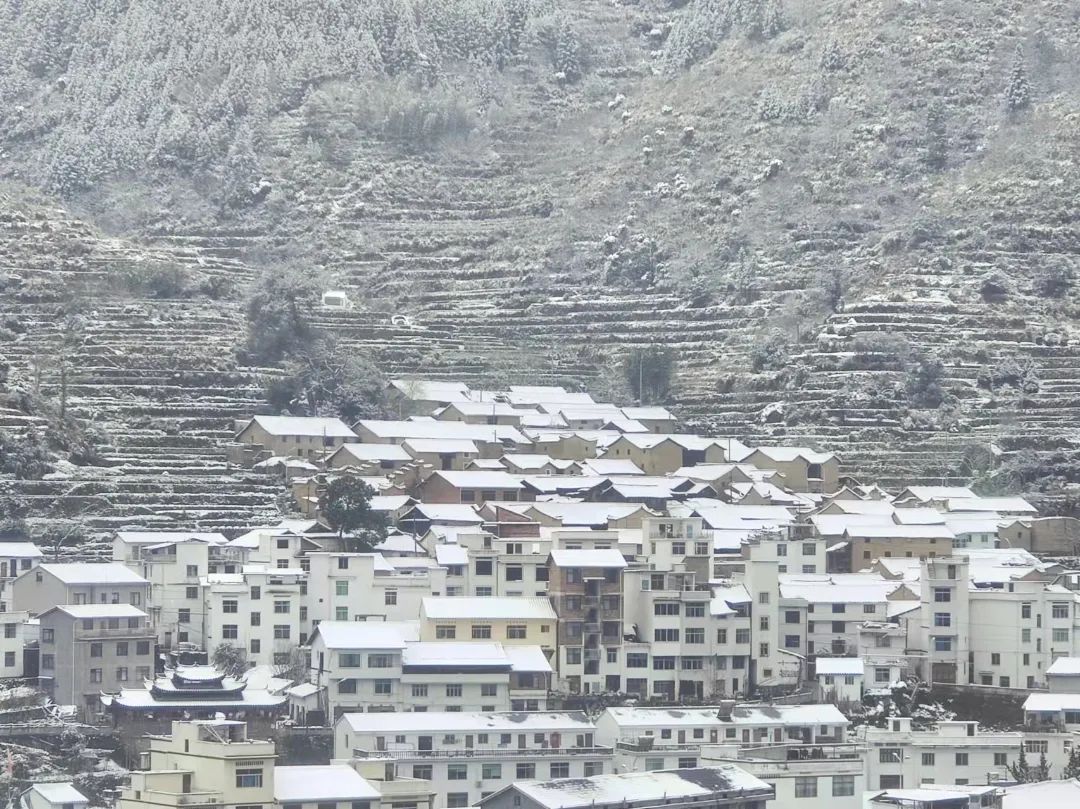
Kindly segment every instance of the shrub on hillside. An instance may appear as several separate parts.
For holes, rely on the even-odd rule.
[[[248,337],[246,345],[246,354],[253,362],[274,363],[291,354],[301,353],[315,341],[315,333],[309,322],[308,313],[320,300],[321,288],[313,274],[293,269],[276,269],[266,273],[259,281],[247,302]]]
[[[45,444],[33,433],[29,433],[23,437],[18,438],[7,433],[0,432],[0,472],[12,475],[18,479],[39,479],[52,470],[52,459]]]
[[[1073,273],[1070,267],[1058,262],[1053,262],[1040,267],[1033,280],[1033,292],[1042,297],[1056,299],[1064,297],[1072,288],[1074,281]]]
[[[306,349],[291,357],[285,363],[285,375],[272,380],[267,387],[266,394],[268,402],[277,409],[299,415],[330,415],[337,416],[350,423],[362,418],[380,418],[386,415],[387,405],[385,400],[386,380],[369,358],[347,350],[330,340],[318,340]]]
[[[756,341],[750,351],[750,366],[752,371],[756,373],[764,371],[784,369],[789,363],[790,359],[788,338],[779,329],[774,329],[761,339]]]
[[[673,350],[665,346],[651,345],[646,347],[634,349],[627,354],[623,362],[624,377],[632,395],[640,404],[655,404],[667,401],[671,393],[671,387],[677,368],[677,359]]]
[[[856,370],[906,370],[912,354],[910,345],[905,335],[882,332],[862,332],[852,337],[849,344],[851,356],[845,363],[846,368]]]

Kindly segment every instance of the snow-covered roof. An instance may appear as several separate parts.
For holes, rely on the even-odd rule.
[[[412,498],[407,495],[376,495],[370,498],[369,503],[371,510],[376,511],[396,511],[406,506],[411,502]]]
[[[460,566],[468,564],[468,550],[459,544],[445,544],[436,545],[434,550],[437,563],[444,566]]]
[[[628,418],[638,420],[642,419],[647,420],[674,420],[674,417],[670,411],[661,406],[629,406],[621,409],[624,416]]]
[[[827,506],[838,509],[845,514],[882,515],[891,515],[898,509],[889,502],[878,500],[857,500],[838,499],[830,501]]]
[[[315,630],[328,649],[405,649],[405,642],[400,631],[396,626],[378,622],[336,621],[321,621]]]
[[[622,569],[627,567],[627,562],[621,553],[615,549],[555,549],[551,551],[551,559],[557,567],[595,568],[613,568]]]
[[[582,474],[599,476],[622,475],[643,475],[644,471],[629,459],[618,459],[597,458],[581,462]]]
[[[320,691],[320,687],[310,682],[304,682],[287,689],[285,693],[291,697],[304,698],[315,694]]]
[[[43,558],[43,553],[35,544],[28,542],[5,542],[0,545],[0,557],[7,558]]]
[[[640,707],[608,707],[603,714],[610,717],[616,726],[622,729],[689,726],[711,726],[720,724],[719,714],[720,706],[704,706],[700,707],[682,707],[662,708]]]
[[[347,443],[338,448],[331,457],[348,456],[362,462],[400,461],[405,462],[411,460],[411,456],[400,446],[395,444],[381,444]]]
[[[862,675],[864,671],[864,664],[862,658],[856,657],[848,657],[826,658],[818,657],[816,661],[816,674],[821,675]]]
[[[516,782],[507,788],[518,792],[545,809],[569,809],[610,805],[629,806],[640,804],[656,805],[678,800],[734,792],[741,794],[772,794],[772,787],[744,770],[730,763],[717,766],[676,770],[619,773],[580,778],[568,778],[546,781]]]
[[[713,597],[710,603],[710,613],[715,616],[721,616],[735,614],[735,609],[730,605],[737,604],[747,604],[752,602],[752,598],[744,585],[737,584],[732,586],[713,588]]]
[[[534,672],[549,673],[553,671],[550,663],[540,646],[532,645],[508,645],[503,647],[505,653],[511,665],[512,671],[517,672]]]
[[[325,417],[279,416],[260,416],[253,417],[250,423],[255,423],[271,435],[277,436],[338,437],[355,437],[355,433],[343,422],[339,418]]]
[[[939,486],[909,486],[895,497],[894,501],[906,500],[909,496],[921,501],[940,500],[947,500],[955,498],[976,498],[975,494],[969,487]]]
[[[1080,780],[1073,779],[1018,784],[1007,788],[1002,799],[1002,809],[1049,809],[1059,807],[1074,807],[1080,805]]]
[[[456,488],[485,489],[522,489],[523,485],[520,478],[511,475],[505,472],[481,470],[466,471],[440,470],[433,473],[432,477],[437,476],[441,477]]]
[[[418,503],[414,510],[433,523],[439,523],[475,525],[480,525],[483,520],[472,505],[464,504],[440,504]]]
[[[565,526],[586,526],[606,524],[610,521],[625,519],[646,508],[641,503],[579,503],[550,501],[525,504],[528,508],[560,521]]]
[[[502,456],[502,461],[505,465],[521,471],[535,471],[549,466],[564,469],[573,461],[557,461],[546,454],[524,453],[507,453]]]
[[[64,612],[76,619],[142,618],[147,618],[148,614],[141,609],[129,604],[97,604],[59,605],[46,611],[45,615],[54,609]]]
[[[451,402],[445,409],[438,411],[437,416],[447,409],[452,409],[466,416],[474,416],[519,417],[529,412],[535,413],[535,409],[529,410],[516,408],[510,403],[491,400],[489,401],[477,401]]]
[[[76,789],[71,782],[49,782],[47,783],[36,783],[32,785],[31,789],[41,795],[44,800],[52,804],[87,804],[89,799]]]
[[[274,799],[277,804],[379,800],[382,796],[380,792],[349,765],[277,766],[273,767]]]
[[[912,507],[910,508],[896,508],[893,517],[893,523],[907,525],[941,525],[946,523],[946,515],[935,508],[927,507]]]
[[[570,392],[559,386],[510,386],[505,398],[515,405],[532,404],[549,404],[556,403],[581,405],[594,403],[592,397],[587,392]]]
[[[39,565],[35,570],[49,573],[65,584],[73,585],[96,584],[148,584],[147,580],[132,571],[123,564],[115,563],[47,563]]]
[[[1024,711],[1037,712],[1080,711],[1080,694],[1068,693],[1031,693],[1025,701],[1023,707]]]
[[[878,603],[886,601],[889,594],[903,586],[903,582],[889,580],[875,573],[856,573],[852,574],[779,574],[779,580],[781,597],[787,599],[802,599],[810,603]]]
[[[470,619],[503,620],[531,619],[552,621],[556,619],[556,615],[548,599],[541,597],[427,597],[422,600],[423,613],[429,619]]]
[[[417,454],[450,454],[475,455],[479,454],[479,450],[474,441],[469,439],[443,438],[411,438],[403,441],[401,446],[406,450],[410,450]],[[406,458],[413,457],[406,452]]]
[[[215,545],[225,544],[229,541],[224,535],[216,532],[178,531],[125,531],[117,531],[116,537],[126,544],[132,545],[177,543],[189,540],[196,540]],[[30,544],[28,543],[6,543],[0,547],[0,556],[10,556],[9,549],[12,544]]]
[[[1046,670],[1046,675],[1068,675],[1073,676],[1080,675],[1080,657],[1058,657]]]
[[[731,723],[737,724],[764,725],[848,725],[848,718],[833,704],[807,704],[805,705],[737,705],[732,712]]]
[[[865,524],[850,525],[845,532],[851,538],[911,539],[954,539],[956,535],[943,524],[931,525],[919,524],[909,525],[872,523],[874,524]]]
[[[358,431],[362,429],[380,438],[388,440],[417,439],[452,439],[478,441],[482,442],[503,441],[525,445],[530,444],[529,440],[514,427],[506,425],[476,425],[459,422],[428,420],[360,420],[355,426]]]
[[[119,695],[113,696],[102,695],[101,702],[107,706],[113,702],[122,707],[128,708],[151,709],[158,707],[165,707],[170,709],[183,708],[235,708],[239,707],[266,708],[282,706],[286,702],[287,696],[274,694],[262,689],[245,689],[234,699],[214,699],[196,698],[189,700],[178,700],[173,698],[158,700],[149,689],[122,689]]]
[[[750,449],[749,454],[743,457],[751,457],[754,453],[759,453],[775,463],[788,463],[801,459],[810,464],[823,464],[835,459],[836,455],[831,452],[820,452],[807,447],[760,446]]]
[[[443,666],[468,668],[477,667],[503,667],[509,671],[510,664],[503,646],[498,643],[455,641],[423,641],[406,644],[402,657],[402,665],[417,667]]]
[[[347,724],[353,732],[381,734],[419,732],[499,731],[524,732],[593,730],[595,726],[583,712],[507,712],[495,713],[473,712],[399,712],[377,713],[344,713],[339,721]]]
[[[950,498],[947,502],[946,506],[949,511],[992,512],[1007,514],[1037,514],[1037,509],[1023,497],[974,497],[972,498]]]

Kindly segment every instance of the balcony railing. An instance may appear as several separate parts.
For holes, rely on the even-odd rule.
[[[224,794],[216,791],[202,791],[174,792],[148,789],[142,791],[147,798],[154,798],[153,802],[167,805],[182,806],[198,806],[215,805],[224,803]]]
[[[497,747],[424,750],[412,749],[370,750],[353,748],[353,757],[360,759],[371,758],[412,759],[470,759],[520,757],[541,757],[545,758],[590,755],[610,755],[614,748],[603,746],[554,748],[522,748],[509,746]]]

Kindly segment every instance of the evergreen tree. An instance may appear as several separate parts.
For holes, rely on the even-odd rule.
[[[1013,780],[1019,783],[1028,783],[1032,781],[1032,770],[1027,760],[1024,745],[1021,744],[1019,756],[1015,762],[1008,765],[1009,772]]]
[[[944,111],[941,105],[933,101],[928,108],[926,122],[926,148],[925,157],[927,165],[934,170],[939,170],[945,167],[947,159],[947,134]]]
[[[1075,746],[1070,750],[1070,755],[1062,774],[1062,779],[1080,779],[1080,747]]]
[[[1014,113],[1029,108],[1031,99],[1031,89],[1027,75],[1027,71],[1024,54],[1022,47],[1018,44],[1015,51],[1013,63],[1010,71],[1008,84],[1005,93],[1006,105],[1009,111]]]
[[[346,475],[331,481],[319,499],[319,513],[345,542],[349,552],[369,552],[386,537],[388,528],[385,513],[372,510],[370,501],[376,491],[356,476]]]
[[[1039,763],[1035,771],[1033,780],[1038,781],[1046,781],[1050,779],[1050,770],[1045,752],[1040,753]]]

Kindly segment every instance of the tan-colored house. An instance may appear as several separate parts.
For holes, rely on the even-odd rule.
[[[913,558],[947,556],[952,552],[954,535],[944,524],[899,524],[876,523],[864,525],[851,525],[845,531],[843,537],[850,551],[851,570],[857,570],[876,558]]]
[[[556,645],[556,614],[547,597],[458,597],[429,597],[422,600],[420,619],[420,641],[460,641],[497,642],[507,645],[539,645],[550,659]]]
[[[456,471],[438,470],[431,475],[420,485],[417,499],[424,503],[443,504],[461,504],[480,505],[484,503],[497,501],[512,502],[531,499],[531,495],[525,488],[520,479],[504,472],[486,471]]]
[[[480,458],[480,451],[474,441],[457,439],[432,439],[416,438],[403,441],[400,448],[412,459],[428,465],[434,470],[464,470],[474,461]]]
[[[717,464],[726,461],[726,451],[721,440],[689,435],[664,435],[648,433],[632,433],[622,435],[608,446],[601,457],[613,459],[629,459],[648,475],[667,475],[681,468],[704,464]]]
[[[328,457],[325,464],[327,470],[344,469],[355,469],[362,475],[374,475],[385,474],[403,466],[412,460],[412,456],[401,447],[389,444],[372,444],[350,443],[341,446]]]
[[[437,409],[453,403],[470,401],[470,392],[468,386],[461,382],[454,382],[406,379],[394,379],[387,385],[387,399],[392,409],[401,417],[420,415],[425,416],[431,415]]]
[[[442,421],[452,421],[478,425],[504,425],[517,427],[521,425],[522,419],[528,413],[536,413],[536,409],[518,409],[507,403],[495,401],[468,401],[449,404],[435,413],[435,419]]]
[[[625,417],[643,425],[651,432],[659,434],[671,434],[677,427],[677,419],[666,408],[659,406],[622,407],[622,412]]]
[[[528,430],[527,434],[532,438],[534,452],[554,458],[565,460],[582,461],[597,457],[599,449],[598,442],[595,438],[585,436],[573,431]]]
[[[439,421],[432,418],[402,421],[360,420],[352,427],[363,443],[383,443],[402,444],[407,440],[419,439],[434,440],[458,440],[471,441],[476,444],[482,458],[497,458],[506,452],[528,452],[533,444],[517,428],[505,425],[479,425],[450,421]]]
[[[743,463],[748,463],[760,469],[775,470],[783,476],[782,485],[792,491],[801,492],[832,493],[839,488],[839,460],[835,454],[799,447],[781,447],[771,446],[752,449],[746,456],[737,460]]]
[[[252,418],[238,433],[235,439],[238,443],[262,447],[273,456],[291,456],[309,459],[320,459],[346,443],[360,442],[355,433],[339,419],[323,417],[265,416],[259,415]]]

